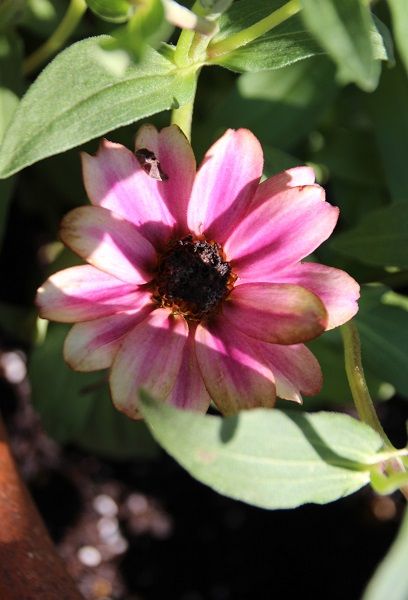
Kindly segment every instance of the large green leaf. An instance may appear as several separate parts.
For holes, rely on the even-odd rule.
[[[155,438],[191,475],[221,493],[257,506],[272,509],[293,507],[310,502],[322,504],[352,493],[368,483],[370,478],[369,468],[382,444],[379,436],[367,426],[346,415],[331,413],[308,414],[298,411],[287,411],[258,409],[242,412],[236,416],[224,418],[181,411],[150,399],[143,394],[141,401],[141,410]]]
[[[308,28],[337,64],[340,78],[344,83],[355,82],[366,91],[372,91],[376,87],[381,70],[380,63],[376,61],[374,48],[370,32],[373,24],[368,4],[360,0],[302,0],[303,9],[302,14]]]
[[[408,268],[408,203],[400,202],[369,212],[358,224],[355,228],[340,234],[334,239],[331,245],[333,249],[371,265],[395,266],[403,268]]]
[[[408,13],[406,0],[387,0],[391,11],[394,36],[398,47],[399,53],[405,65],[406,69],[408,73]]]
[[[398,535],[389,552],[375,573],[364,593],[363,600],[384,600],[388,598],[391,600],[406,600],[408,597],[408,571],[407,567],[408,561],[408,510],[406,510]]]
[[[406,167],[408,163],[408,113],[407,109],[408,103],[408,83],[407,76],[401,64],[392,69],[384,69],[379,86],[375,93],[367,96],[367,105],[373,121],[374,129],[377,138],[378,148],[381,156],[389,190],[393,201],[408,201],[408,171]]]
[[[115,458],[127,458],[152,455],[156,449],[156,445],[143,423],[132,421],[114,409],[109,395],[105,372],[87,373],[78,373],[73,371],[65,364],[62,354],[62,346],[69,327],[62,325],[50,325],[45,340],[35,348],[31,358],[29,371],[31,380],[33,403],[41,415],[45,429],[61,443],[74,442],[87,449]]]
[[[23,99],[6,134],[0,155],[0,176],[5,177],[41,159],[64,151],[121,126],[161,111],[182,105],[190,100],[194,91],[195,78],[193,71],[179,72],[171,62],[152,49],[147,50],[141,63],[129,66],[123,76],[117,76],[108,69],[102,57],[99,43],[110,38],[105,35],[76,43],[58,55],[32,85]]]
[[[218,64],[238,72],[267,70],[280,68],[301,60],[326,53],[321,46],[316,42],[314,36],[308,31],[299,15],[294,15],[283,23],[251,42],[240,47],[232,52],[228,52],[212,60],[212,64]],[[215,44],[248,27],[281,7],[285,2],[281,0],[241,0],[234,3],[228,11],[220,18],[220,30],[211,44]],[[382,22],[377,19],[370,24],[370,36],[374,57],[380,60],[393,60],[393,51],[391,38],[388,30]],[[211,58],[212,51],[210,44],[209,52]]]
[[[324,111],[332,102],[338,89],[334,79],[334,68],[325,56],[311,58],[307,61],[301,61],[279,70],[256,73],[246,73],[238,79],[237,88],[213,114],[211,120],[212,127],[248,127],[259,137],[262,142],[278,148],[288,150],[314,128]]]

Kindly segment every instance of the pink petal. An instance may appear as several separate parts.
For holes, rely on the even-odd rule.
[[[139,304],[141,295],[145,298],[145,293],[137,290],[134,285],[127,284],[89,265],[74,267],[60,271],[51,276],[38,290],[36,301],[39,308],[39,313],[42,318],[69,323],[80,321],[86,321],[110,315],[122,310],[128,310]]]
[[[166,309],[156,309],[147,318],[136,326],[126,337],[117,354],[112,366],[110,376],[110,384],[113,402],[118,409],[126,414],[131,418],[139,418],[138,407],[138,395],[140,388],[144,389],[156,399],[165,400],[169,395],[175,384],[180,368],[184,353],[184,349],[188,335],[188,327],[184,318],[172,316]]]
[[[196,163],[193,151],[189,142],[178,126],[174,125],[163,128],[159,133],[153,125],[144,125],[139,130],[135,141],[136,151],[144,148],[153,151],[160,163],[161,168],[168,179],[163,181],[153,180],[151,184],[164,201],[168,209],[178,226],[180,235],[187,233],[187,208],[196,172]]]
[[[252,211],[234,231],[224,246],[225,253],[232,264],[234,272],[244,279],[256,281],[273,281],[273,274],[277,271],[297,262],[312,252],[331,235],[338,218],[338,208],[332,206],[324,200],[325,194],[321,187],[315,185],[287,189],[277,194],[270,200],[265,202]]]
[[[96,156],[91,156],[82,152],[82,162],[84,183],[88,196],[94,205],[104,207],[112,211],[138,226],[140,232],[153,243],[162,243],[164,236],[170,236],[175,220],[158,189],[157,182],[144,171],[133,153],[122,145],[103,140]]]
[[[315,175],[314,171],[311,167],[301,166],[285,170],[267,179],[259,184],[251,205],[251,210],[268,200],[278,193],[283,191],[286,189],[300,186],[311,185],[315,183]]]
[[[84,206],[73,210],[65,216],[61,224],[60,235],[63,242],[82,258],[99,269],[108,273],[126,282],[136,284],[144,283],[152,279],[151,273],[157,259],[155,250],[151,243],[138,232],[135,226],[109,210],[98,207]]]
[[[189,337],[184,347],[180,370],[173,388],[170,394],[166,399],[166,402],[180,408],[202,412],[206,412],[210,404],[211,400],[208,392],[205,387],[201,373],[198,366],[195,349],[195,328],[190,328]]]
[[[327,315],[324,305],[318,297],[303,287],[289,284],[277,284],[255,283],[238,285],[233,290],[227,301],[223,306],[223,316],[229,323],[231,327],[238,328],[247,335],[270,343],[281,344],[293,344],[313,339],[324,331],[327,321]]]
[[[67,363],[74,369],[80,371],[91,371],[108,368],[112,363],[125,335],[141,321],[154,309],[154,305],[150,304],[150,294],[140,293],[139,307],[131,311],[119,313],[91,321],[75,324],[69,332],[64,345],[64,357]]]
[[[356,281],[346,273],[341,270],[314,263],[299,263],[279,272],[274,275],[274,281],[281,283],[288,283],[301,286],[309,290],[321,299],[325,307],[328,314],[328,320],[326,329],[331,329],[340,325],[348,321],[355,315],[358,310],[358,306],[357,301],[360,295],[360,288]]]
[[[224,322],[221,317],[207,325],[198,325],[196,332],[196,353],[198,362],[206,387],[219,410],[224,414],[233,414],[242,409],[248,409],[263,406],[273,407],[275,400],[275,387],[273,374],[264,362],[259,348],[260,344]]]
[[[302,403],[302,398],[301,394],[310,395],[316,394],[320,391],[322,384],[322,375],[320,366],[317,360],[307,347],[302,344],[292,345],[287,346],[263,343],[262,350],[265,362],[274,374],[276,385],[276,394],[280,398]]]
[[[262,174],[263,162],[263,156],[261,147],[258,141],[252,133],[244,128],[236,131],[229,130],[209,149],[197,174],[194,184],[188,211],[188,223],[190,230],[199,235],[205,232],[207,239],[213,239],[222,244],[247,212],[252,198],[255,192]]]

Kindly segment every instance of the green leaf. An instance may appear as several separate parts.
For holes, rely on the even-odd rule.
[[[394,266],[404,268],[408,268],[408,203],[400,202],[370,212],[352,229],[336,236],[331,243],[331,247],[338,252],[354,258],[370,265]]]
[[[334,68],[325,56],[311,58],[307,61],[301,61],[279,70],[244,74],[238,79],[237,88],[214,113],[211,120],[211,127],[248,127],[258,136],[263,144],[269,144],[284,150],[289,150],[316,126],[322,115],[332,102],[338,90],[334,77]]]
[[[370,481],[370,466],[382,444],[378,435],[367,426],[346,415],[331,413],[308,414],[298,411],[287,411],[258,409],[250,411],[244,411],[235,416],[225,418],[182,411],[154,401],[142,394],[141,409],[148,425],[157,441],[195,478],[223,494],[260,507],[272,509],[295,507],[310,502],[323,504],[352,493]]]
[[[22,46],[19,38],[14,34],[0,34],[0,142],[2,139],[5,131],[19,103],[19,96],[22,90]],[[14,187],[14,179],[10,178],[4,181],[0,181],[0,244],[3,237],[8,210],[9,203]]]
[[[123,23],[127,21],[133,12],[134,9],[131,3],[127,0],[86,0],[88,7],[99,17],[109,22],[118,23]]]
[[[406,71],[408,72],[408,13],[406,0],[388,0],[388,4],[391,12],[394,35],[400,56],[404,63]]]
[[[408,113],[406,109],[408,105],[408,83],[407,76],[402,66],[398,65],[392,69],[384,69],[378,89],[366,99],[368,108],[372,118],[378,145],[379,152],[381,156],[390,194],[394,201],[408,201],[408,171],[406,167],[408,163]]]
[[[325,53],[304,26],[300,18],[296,15],[254,41],[234,51],[211,60],[211,64],[218,64],[237,72],[270,70],[281,68],[301,60]],[[282,6],[285,2],[278,0],[269,1],[259,0],[242,0],[234,3],[231,7],[220,19],[220,31],[212,42],[216,43],[245,28],[250,26]],[[211,57],[211,45],[208,53]]]
[[[194,71],[179,72],[172,63],[152,49],[148,50],[139,64],[129,66],[123,76],[118,76],[108,70],[101,56],[100,42],[107,40],[109,36],[101,36],[76,43],[58,55],[32,85],[23,99],[6,134],[0,154],[0,176],[5,177],[43,158],[59,153],[112,130],[158,112],[182,105],[191,99],[194,91],[195,81]]]
[[[408,338],[406,334],[408,330],[408,311],[400,306],[391,306],[390,292],[383,285],[365,289],[360,302],[360,310],[356,317],[358,328],[361,336],[363,364],[368,370],[384,381],[390,383],[402,395],[408,396],[408,371],[407,367],[408,345]]]
[[[43,424],[48,433],[62,443],[74,442],[87,449],[114,458],[129,458],[137,456],[149,456],[155,453],[156,446],[143,423],[132,421],[114,409],[109,395],[105,372],[87,373],[78,373],[70,369],[63,360],[62,349],[63,342],[69,328],[64,325],[50,325],[44,342],[35,348],[31,357],[29,373],[31,379],[33,403],[41,415]]]
[[[302,14],[308,28],[336,63],[338,67],[339,79],[345,83],[354,82],[366,91],[374,90],[378,82],[381,68],[380,63],[376,61],[371,34],[373,23],[368,5],[361,0],[302,0],[303,9]]]
[[[408,596],[408,571],[407,567],[408,561],[408,509],[406,509],[404,517],[398,535],[389,552],[375,573],[368,585],[363,596],[363,600],[383,600],[389,598],[393,600],[405,600]]]

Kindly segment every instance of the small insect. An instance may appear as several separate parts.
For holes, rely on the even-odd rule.
[[[141,166],[148,175],[154,179],[161,181],[165,181],[168,180],[168,176],[164,173],[160,166],[160,162],[154,153],[146,148],[143,148],[136,150],[135,154],[138,161]]]

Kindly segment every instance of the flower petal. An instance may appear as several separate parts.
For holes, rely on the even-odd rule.
[[[313,185],[315,182],[315,175],[314,171],[311,167],[303,166],[299,166],[281,172],[260,183],[257,189],[251,205],[251,210],[269,200],[275,195],[289,188],[308,185]]]
[[[36,301],[41,318],[68,323],[90,320],[113,314],[119,311],[132,309],[140,300],[141,292],[136,289],[134,285],[127,284],[89,265],[84,265],[65,269],[54,274],[38,289]]]
[[[150,294],[141,293],[139,300],[140,306],[134,310],[119,313],[91,321],[74,324],[65,340],[64,347],[64,357],[67,363],[74,369],[80,371],[91,371],[108,368],[112,363],[125,335],[140,322],[154,309],[154,305],[150,304]]]
[[[190,230],[198,234],[205,233],[208,239],[213,239],[222,245],[230,233],[236,226],[247,212],[252,198],[255,192],[262,174],[263,162],[263,156],[261,147],[258,141],[252,133],[244,128],[236,131],[229,130],[209,149],[197,174],[194,184],[191,198],[188,209],[188,223]]]
[[[236,273],[243,279],[257,281],[273,281],[273,274],[277,271],[297,262],[315,250],[331,234],[338,219],[338,208],[324,201],[324,191],[320,186],[314,185],[287,189],[277,194],[270,200],[265,202],[252,211],[234,231],[224,246],[224,250]]]
[[[301,394],[310,395],[316,394],[320,391],[322,384],[322,375],[319,363],[310,350],[304,344],[289,345],[288,346],[263,343],[262,350],[265,362],[274,374],[276,385],[276,394],[280,398],[302,403],[302,398]]]
[[[81,153],[84,183],[88,196],[94,205],[104,207],[112,211],[138,226],[140,232],[153,243],[161,242],[165,235],[169,236],[174,225],[175,221],[158,189],[156,181],[145,172],[132,152],[122,145],[103,140],[95,157],[85,153]]]
[[[242,409],[248,409],[263,406],[273,407],[275,400],[275,387],[273,374],[264,363],[259,348],[260,344],[224,322],[221,317],[210,324],[204,325],[198,325],[196,332],[196,355],[205,385],[217,407],[224,414],[233,414]]]
[[[228,300],[223,306],[223,317],[228,320],[231,327],[238,328],[247,335],[270,343],[281,344],[293,344],[313,339],[324,331],[327,321],[327,315],[324,305],[318,297],[303,287],[289,284],[275,284],[256,283],[252,284],[243,284],[234,288]]]
[[[358,283],[344,271],[334,268],[314,263],[299,263],[279,272],[274,276],[274,280],[278,283],[288,283],[301,286],[309,290],[321,299],[325,307],[328,314],[328,320],[326,329],[331,329],[340,325],[348,321],[355,315],[358,310],[358,306],[357,301],[360,295]]]
[[[155,187],[158,193],[164,201],[169,211],[176,222],[181,234],[187,233],[187,208],[196,172],[196,162],[192,147],[182,131],[175,125],[163,128],[159,133],[154,126],[148,124],[141,127],[137,133],[135,145],[137,150],[145,148],[153,152],[160,163],[160,167],[167,178],[162,181],[153,179],[151,185]]]
[[[166,402],[182,409],[204,412],[208,409],[211,401],[210,395],[205,387],[204,383],[197,361],[195,349],[195,328],[190,328],[188,340],[184,347],[180,369],[174,386],[170,394],[166,399]]]
[[[63,242],[82,258],[99,269],[108,273],[126,282],[137,284],[144,283],[152,279],[151,271],[156,261],[156,252],[152,244],[139,233],[135,226],[109,210],[98,207],[84,206],[73,210],[65,216],[61,224],[60,235]]]
[[[110,374],[110,384],[113,402],[118,409],[126,414],[131,418],[139,418],[138,407],[138,393],[142,387],[156,399],[165,400],[169,395],[175,384],[180,368],[188,333],[188,326],[183,318],[172,316],[166,309],[156,309],[147,318],[136,326],[126,337],[115,357]]]

